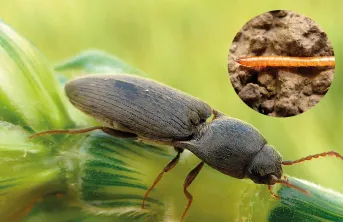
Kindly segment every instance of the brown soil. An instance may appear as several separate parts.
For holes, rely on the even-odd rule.
[[[331,67],[308,67],[298,68],[276,67],[257,69],[242,66],[236,62],[236,59],[246,56],[285,56],[304,57],[327,56],[334,56],[333,49],[326,35],[320,27],[307,17],[290,11],[271,11],[258,16],[249,21],[237,34],[234,39],[230,49],[228,65],[228,69],[233,87],[241,99],[248,105],[255,110],[266,115],[284,117],[297,115],[309,109],[317,104],[325,94],[330,86],[333,77],[334,69]]]

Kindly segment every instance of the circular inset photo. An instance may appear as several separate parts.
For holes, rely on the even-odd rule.
[[[329,41],[325,32],[311,19],[303,15],[291,11],[281,10],[267,12],[257,16],[246,23],[234,38],[230,49],[228,61],[228,70],[231,82],[238,96],[249,106],[256,111],[269,116],[282,117],[294,116],[302,113],[313,107],[321,100],[328,90],[333,79],[335,62],[333,49]]]

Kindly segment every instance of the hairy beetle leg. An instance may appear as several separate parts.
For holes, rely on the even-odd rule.
[[[187,212],[191,205],[193,198],[191,194],[187,191],[187,189],[191,184],[198,174],[202,168],[204,164],[204,162],[199,163],[194,169],[190,171],[186,178],[184,182],[184,193],[188,200],[188,203],[183,213],[181,218],[181,222],[182,222]]]
[[[175,167],[175,166],[178,162],[180,158],[180,154],[184,151],[183,150],[182,148],[175,148],[178,153],[177,153],[176,157],[169,162],[164,168],[162,172],[158,175],[153,183],[147,191],[144,196],[142,204],[142,208],[143,210],[145,206],[145,202],[149,194],[160,180],[162,179],[164,173],[168,172],[169,171]]]
[[[50,130],[41,132],[33,135],[28,138],[31,139],[42,136],[46,135],[55,134],[80,134],[90,132],[96,130],[102,130],[103,132],[116,137],[127,138],[137,137],[137,135],[132,133],[126,132],[121,131],[117,130],[107,127],[99,126],[94,126],[96,127],[92,127],[80,129],[76,129],[60,130]]]
[[[309,160],[313,160],[311,159],[316,158],[330,156],[334,156],[339,158],[343,160],[343,156],[338,153],[334,151],[328,151],[330,152],[325,152],[317,154],[307,156],[297,160],[291,161],[284,161],[283,160],[282,165],[291,165],[303,162]]]

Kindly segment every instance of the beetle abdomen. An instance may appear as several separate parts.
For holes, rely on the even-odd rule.
[[[212,113],[210,106],[198,99],[167,86],[148,79],[129,75],[95,75],[76,79],[68,83],[65,87],[66,93],[70,100],[77,108],[102,122],[104,122],[117,129],[118,124],[126,128],[139,136],[156,140],[170,140],[174,139],[181,140],[189,138],[195,132],[195,128],[206,120]]]

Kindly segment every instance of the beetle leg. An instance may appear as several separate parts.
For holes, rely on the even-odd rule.
[[[80,134],[92,131],[97,130],[99,129],[108,134],[117,137],[125,138],[132,137],[137,137],[137,135],[132,133],[125,132],[117,130],[107,127],[100,126],[96,126],[94,127],[85,128],[81,129],[77,129],[59,130],[50,130],[37,133],[29,137],[29,139],[31,139],[42,136],[52,134]]]
[[[164,168],[162,172],[158,175],[153,183],[150,187],[146,192],[143,199],[142,205],[142,209],[144,209],[145,205],[145,202],[149,194],[160,180],[162,179],[164,173],[165,173],[171,170],[178,162],[180,158],[180,154],[184,151],[182,150],[184,149],[175,147],[175,150],[178,152],[175,158],[170,161]]]
[[[317,154],[307,156],[297,160],[291,161],[283,161],[282,164],[285,165],[290,165],[303,162],[307,160],[312,160],[310,159],[316,158],[330,156],[334,156],[339,158],[343,160],[343,156],[338,153],[334,151],[328,151],[330,152],[325,152]]]
[[[280,199],[280,196],[279,196],[273,192],[272,188],[273,186],[272,185],[268,185],[268,189],[271,195],[273,195],[275,198]]]
[[[191,194],[187,191],[188,186],[190,186],[193,181],[196,177],[202,168],[204,164],[204,162],[199,163],[194,169],[190,171],[185,180],[184,183],[183,188],[184,186],[184,193],[188,200],[188,203],[183,213],[181,218],[181,222],[182,222],[187,212],[191,205],[193,198]]]
[[[31,139],[42,136],[52,134],[79,134],[89,132],[94,130],[101,129],[101,130],[105,127],[99,126],[95,126],[97,127],[92,127],[80,129],[76,129],[60,130],[51,130],[45,131],[38,133],[35,134],[29,137],[29,139]]]

